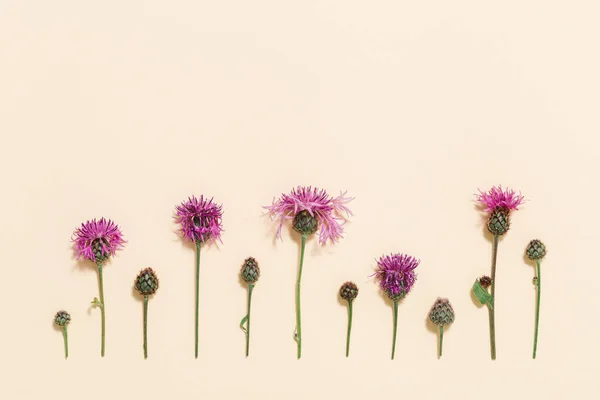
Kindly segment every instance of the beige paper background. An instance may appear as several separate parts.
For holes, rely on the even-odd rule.
[[[3,399],[78,398],[208,398],[212,399],[419,398],[588,398],[598,371],[598,270],[594,256],[598,241],[598,118],[600,83],[598,4],[592,1],[450,1],[102,1],[0,1],[0,118],[2,183],[0,237],[2,271],[0,349]],[[313,240],[308,246],[303,281],[303,360],[295,361],[293,292],[299,246],[288,229],[282,242],[273,240],[275,231],[260,207],[297,184],[316,185],[336,194],[343,189],[356,198],[350,205],[355,213],[340,244],[321,248]],[[498,361],[489,361],[487,311],[475,306],[469,290],[476,277],[489,271],[491,247],[472,199],[474,191],[499,183],[520,189],[530,201],[513,216],[513,227],[500,244],[497,291]],[[191,194],[213,196],[225,207],[223,245],[206,250],[202,256],[200,358],[193,360],[193,250],[178,238],[172,216],[174,206]],[[90,300],[98,294],[95,270],[72,259],[71,232],[84,220],[102,216],[118,221],[129,243],[106,268],[107,356],[99,358],[100,311],[87,309]],[[400,307],[397,359],[390,362],[392,313],[369,276],[379,255],[393,251],[406,252],[422,259],[417,286]],[[548,244],[549,254],[543,265],[543,293],[538,360],[531,361],[534,309],[533,269],[522,257],[526,243],[537,236]],[[237,326],[245,311],[245,291],[238,280],[239,265],[250,254],[260,261],[263,274],[254,292],[251,358],[243,357],[244,336]],[[132,281],[141,267],[155,267],[162,286],[150,303],[149,360],[142,358],[142,301],[132,293]],[[444,359],[436,360],[436,335],[425,327],[427,311],[438,295],[451,298],[457,321],[445,334]],[[339,285],[349,278],[361,286],[355,309],[351,357],[344,359],[346,308],[336,298]],[[63,307],[72,313],[69,360],[64,362],[61,334],[51,326],[53,314]]]

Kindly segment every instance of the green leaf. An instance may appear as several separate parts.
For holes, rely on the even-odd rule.
[[[492,309],[493,309],[493,299],[491,295],[487,290],[482,287],[479,281],[477,279],[473,285],[472,290],[474,294],[481,303],[481,304],[486,305]]]
[[[246,315],[241,321],[240,323],[240,327],[247,335],[247,330],[244,325],[245,325],[250,316]]]
[[[103,304],[97,299],[99,298],[94,297],[94,298],[91,303],[93,307],[94,306],[102,308],[103,306]]]

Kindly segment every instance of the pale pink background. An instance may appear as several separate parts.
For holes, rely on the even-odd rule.
[[[598,349],[599,274],[595,255],[598,244],[598,119],[600,83],[598,3],[593,1],[263,1],[0,1],[0,113],[2,192],[0,197],[1,311],[0,345],[3,399],[76,398],[80,399],[139,398],[275,399],[366,398],[583,398],[596,388]],[[323,186],[333,194],[348,189],[355,214],[340,245],[321,248],[313,241],[308,244],[303,283],[304,359],[295,361],[294,291],[298,246],[287,229],[280,243],[260,207],[298,184]],[[513,216],[513,227],[500,245],[497,291],[498,361],[489,361],[487,313],[474,305],[469,289],[476,276],[489,271],[491,248],[472,200],[474,191],[500,183],[519,189],[531,200]],[[200,358],[193,360],[193,250],[179,241],[171,218],[174,206],[190,194],[209,194],[224,205],[224,245],[206,250],[202,256]],[[107,356],[99,358],[99,311],[87,309],[98,288],[94,269],[75,263],[69,242],[72,231],[81,221],[102,215],[118,221],[130,243],[105,269],[107,316]],[[397,360],[390,362],[392,313],[369,276],[379,255],[393,251],[407,252],[422,259],[415,289],[400,307]],[[535,236],[545,241],[550,251],[543,265],[543,297],[538,360],[531,361],[534,308],[533,268],[523,260],[524,245]],[[245,311],[245,291],[237,280],[239,264],[251,254],[260,261],[263,273],[254,293],[251,358],[243,357],[244,336],[237,326]],[[155,267],[162,286],[150,303],[149,360],[142,360],[142,304],[132,292],[132,281],[141,267]],[[426,314],[437,296],[450,297],[457,313],[456,322],[445,334],[444,359],[436,360],[436,335],[425,327]],[[347,311],[336,297],[340,283],[355,279],[361,290],[356,302],[351,358],[343,358]],[[53,314],[63,307],[72,313],[70,332],[71,358],[64,362],[61,334],[51,326]]]

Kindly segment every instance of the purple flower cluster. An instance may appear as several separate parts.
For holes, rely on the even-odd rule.
[[[86,222],[76,229],[73,235],[74,249],[76,255],[78,259],[83,258],[95,262],[104,260],[97,260],[97,257],[104,259],[115,255],[116,251],[122,249],[126,242],[123,238],[123,235],[118,226],[110,219],[101,218],[98,220],[94,219]]]
[[[480,190],[476,200],[481,203],[485,207],[485,211],[492,211],[497,208],[503,208],[509,210],[518,210],[518,208],[524,201],[524,196],[511,189],[503,189],[501,185],[492,187],[488,192],[483,192]]]
[[[405,297],[410,291],[416,280],[417,275],[414,270],[418,267],[420,261],[411,256],[403,254],[398,253],[382,256],[377,262],[377,269],[374,275],[380,286],[390,299],[396,300]]]
[[[180,233],[187,239],[196,243],[213,242],[217,240],[221,241],[222,223],[222,206],[214,203],[212,199],[204,198],[202,195],[198,200],[194,195],[176,207],[175,221],[181,225]]]
[[[302,211],[307,211],[311,216],[316,218],[320,226],[319,237],[319,242],[325,245],[329,239],[333,244],[343,236],[343,226],[345,222],[344,214],[347,216],[353,215],[346,204],[354,198],[345,197],[346,192],[340,194],[340,196],[332,197],[323,189],[299,186],[287,194],[282,194],[281,199],[273,200],[272,205],[263,207],[268,210],[268,212],[273,220],[278,220],[279,224],[276,237],[281,238],[281,232],[283,224],[287,220],[293,220],[296,215]]]

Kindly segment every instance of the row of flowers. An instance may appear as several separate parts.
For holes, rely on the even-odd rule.
[[[301,359],[302,351],[301,284],[306,242],[317,233],[320,244],[335,243],[343,237],[345,221],[353,214],[347,206],[352,199],[344,193],[332,198],[324,189],[300,186],[264,207],[278,225],[276,236],[280,239],[283,226],[289,221],[292,227],[301,237],[301,250],[296,283],[296,326],[293,338],[297,344],[297,358]],[[524,202],[523,196],[512,190],[498,186],[477,195],[477,199],[487,216],[487,227],[493,238],[491,276],[483,276],[475,281],[472,291],[481,303],[487,306],[489,313],[490,345],[491,358],[496,359],[495,332],[495,285],[496,263],[499,238],[509,231],[511,213]],[[195,297],[195,357],[198,358],[198,328],[200,258],[202,246],[221,240],[222,228],[222,206],[203,196],[197,198],[192,196],[176,207],[174,218],[179,225],[182,237],[195,245],[196,252]],[[103,282],[103,268],[108,260],[127,244],[118,225],[112,221],[103,218],[84,222],[73,234],[74,252],[78,258],[94,262],[97,266],[100,295],[91,302],[101,310],[101,357],[105,354],[105,332],[106,310]],[[381,289],[393,304],[393,339],[391,355],[393,360],[395,350],[399,302],[410,293],[417,279],[416,270],[420,263],[418,259],[407,254],[394,253],[380,257],[373,275]],[[148,357],[147,331],[148,299],[159,289],[159,278],[150,267],[140,272],[134,282],[134,287],[143,298],[143,340],[144,358]],[[245,260],[240,272],[242,279],[248,284],[247,299],[247,313],[239,324],[246,337],[246,357],[250,353],[250,324],[252,292],[260,276],[260,269],[257,261],[250,257]],[[454,322],[455,314],[448,299],[438,298],[429,312],[429,320],[439,328],[438,358],[442,356],[443,329]],[[540,262],[547,252],[544,244],[538,240],[532,240],[526,248],[526,255],[537,263],[534,281],[537,291],[533,358],[536,358],[540,302]],[[353,305],[359,290],[354,282],[345,282],[338,293],[348,303],[348,323],[345,356],[349,356]],[[63,332],[66,359],[68,355],[68,342],[67,327],[71,320],[70,313],[60,310],[53,319]]]

